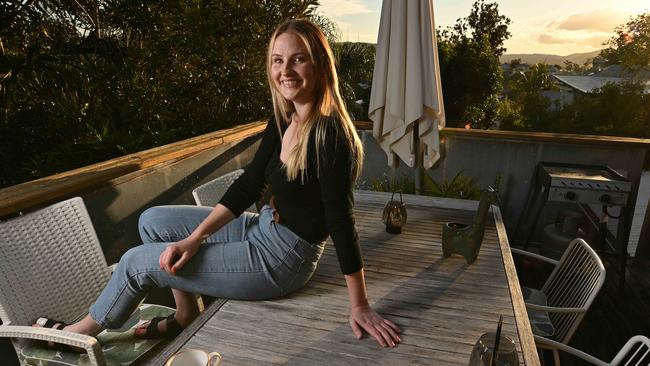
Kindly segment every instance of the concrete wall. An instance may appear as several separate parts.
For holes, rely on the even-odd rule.
[[[122,254],[130,248],[140,243],[137,227],[138,218],[142,211],[152,206],[170,204],[195,204],[191,192],[193,188],[218,176],[247,165],[251,161],[259,143],[259,135],[241,141],[218,146],[187,158],[171,161],[149,169],[132,173],[113,180],[103,187],[80,193],[86,204],[109,264],[117,262]]]

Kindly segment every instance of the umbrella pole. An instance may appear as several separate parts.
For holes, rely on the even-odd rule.
[[[420,154],[420,150],[419,143],[420,145],[419,136],[418,125],[418,121],[414,122],[413,139],[413,152],[415,157],[414,168],[414,186],[415,194],[421,195],[421,188],[422,184],[421,179],[422,178],[420,170],[421,159]]]

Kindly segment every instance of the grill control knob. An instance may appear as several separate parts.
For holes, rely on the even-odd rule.
[[[610,203],[611,201],[611,196],[607,194],[603,194],[600,198],[600,202],[605,203]]]
[[[570,201],[572,201],[576,199],[576,193],[572,191],[568,191],[565,195],[565,198]]]

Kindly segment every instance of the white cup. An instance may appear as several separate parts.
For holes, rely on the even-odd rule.
[[[217,352],[213,352],[209,353],[199,349],[183,349],[172,356],[165,364],[165,366],[220,366],[223,357]]]

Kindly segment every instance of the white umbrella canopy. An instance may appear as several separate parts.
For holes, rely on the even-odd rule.
[[[417,148],[420,141],[425,145],[422,167],[429,169],[439,158],[439,129],[444,127],[445,119],[433,14],[433,5],[431,0],[383,0],[369,108],[369,116],[373,123],[373,135],[388,156],[388,164],[394,167],[397,165],[396,155],[410,167],[417,165]]]

